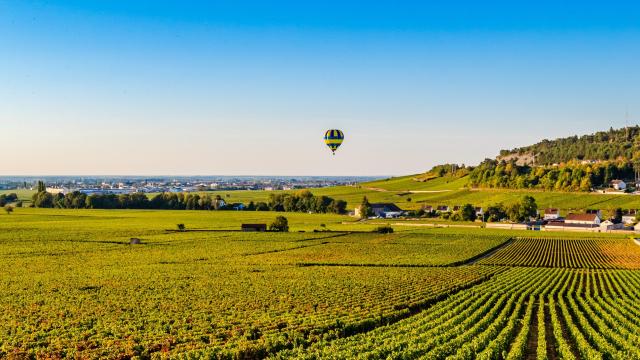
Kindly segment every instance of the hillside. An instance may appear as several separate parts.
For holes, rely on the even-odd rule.
[[[520,166],[529,164],[542,165],[557,164],[574,160],[610,161],[619,160],[630,161],[640,155],[640,125],[618,129],[611,129],[607,131],[602,131],[587,135],[566,137],[553,140],[543,140],[535,144],[510,150],[502,150],[498,159],[508,161],[514,158]]]

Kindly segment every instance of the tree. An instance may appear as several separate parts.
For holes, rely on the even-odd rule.
[[[507,218],[507,215],[504,206],[500,203],[496,204],[488,207],[485,213],[485,215],[486,221],[491,222],[497,222]]]
[[[283,232],[288,232],[289,230],[288,221],[286,217],[282,216],[277,216],[275,220],[270,224],[269,229],[270,231]]]
[[[179,224],[177,224],[178,231],[183,232],[185,231],[185,225],[181,223]]]
[[[373,211],[371,205],[366,196],[365,195],[359,209],[361,218],[365,219],[373,215]]]
[[[460,212],[461,219],[464,221],[475,221],[477,216],[476,213],[475,208],[470,204],[465,204],[462,208]]]
[[[532,196],[527,195],[522,198],[520,205],[520,215],[524,220],[528,220],[530,218],[537,217],[538,213],[537,211],[538,209],[537,204],[535,200]]]
[[[14,210],[13,206],[7,204],[7,205],[4,206],[4,209],[9,216]]]
[[[618,224],[622,222],[623,212],[621,208],[616,208],[613,212],[612,222],[616,224]]]
[[[44,182],[39,180],[37,184],[37,191],[38,193],[42,192],[46,192],[46,186]]]
[[[53,195],[45,191],[41,191],[33,195],[32,200],[33,200],[33,204],[35,207],[42,208],[52,208],[54,205],[54,200]]]

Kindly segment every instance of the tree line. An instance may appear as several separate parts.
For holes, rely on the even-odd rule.
[[[336,200],[326,196],[315,196],[309,191],[305,190],[298,193],[286,194],[271,194],[267,202],[250,202],[246,205],[239,203],[229,204],[224,201],[220,195],[189,193],[161,193],[149,198],[145,193],[119,194],[95,194],[89,195],[76,191],[65,194],[52,194],[40,188],[32,197],[32,206],[40,208],[95,209],[155,209],[178,210],[231,210],[264,211],[308,212],[323,213],[335,213],[342,214],[346,212],[346,202],[342,200]]]
[[[469,178],[469,183],[471,187],[492,188],[533,189],[563,191],[590,191],[594,188],[607,187],[612,179],[627,179],[634,178],[634,168],[632,163],[624,161],[611,161],[588,164],[583,164],[576,161],[572,161],[556,166],[537,166],[517,165],[514,160],[509,162],[487,159],[470,171]]]
[[[499,155],[504,156],[514,154],[530,154],[535,155],[536,165],[546,165],[557,164],[574,160],[594,160],[611,161],[620,160],[633,161],[640,158],[640,126],[635,126],[618,129],[611,128],[607,131],[596,132],[590,135],[574,136],[552,140],[545,140],[529,146],[508,150],[502,150]]]

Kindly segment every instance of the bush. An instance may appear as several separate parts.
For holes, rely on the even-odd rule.
[[[182,231],[181,232],[185,231],[185,225],[183,224],[177,224],[178,231]]]
[[[281,232],[288,232],[289,230],[288,221],[286,217],[282,216],[277,216],[275,220],[270,224],[269,229],[270,231]]]
[[[12,211],[13,213],[13,209],[14,210],[12,206],[7,204],[7,205],[4,206],[4,210],[5,210],[7,214],[11,214]]]
[[[380,233],[383,234],[393,233],[394,231],[392,227],[388,226],[379,226],[374,232]]]

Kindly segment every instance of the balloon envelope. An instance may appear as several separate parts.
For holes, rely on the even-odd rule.
[[[344,139],[344,135],[342,131],[340,130],[334,129],[330,129],[325,132],[324,140],[326,145],[329,147],[334,154],[335,156],[335,152],[342,143]]]

